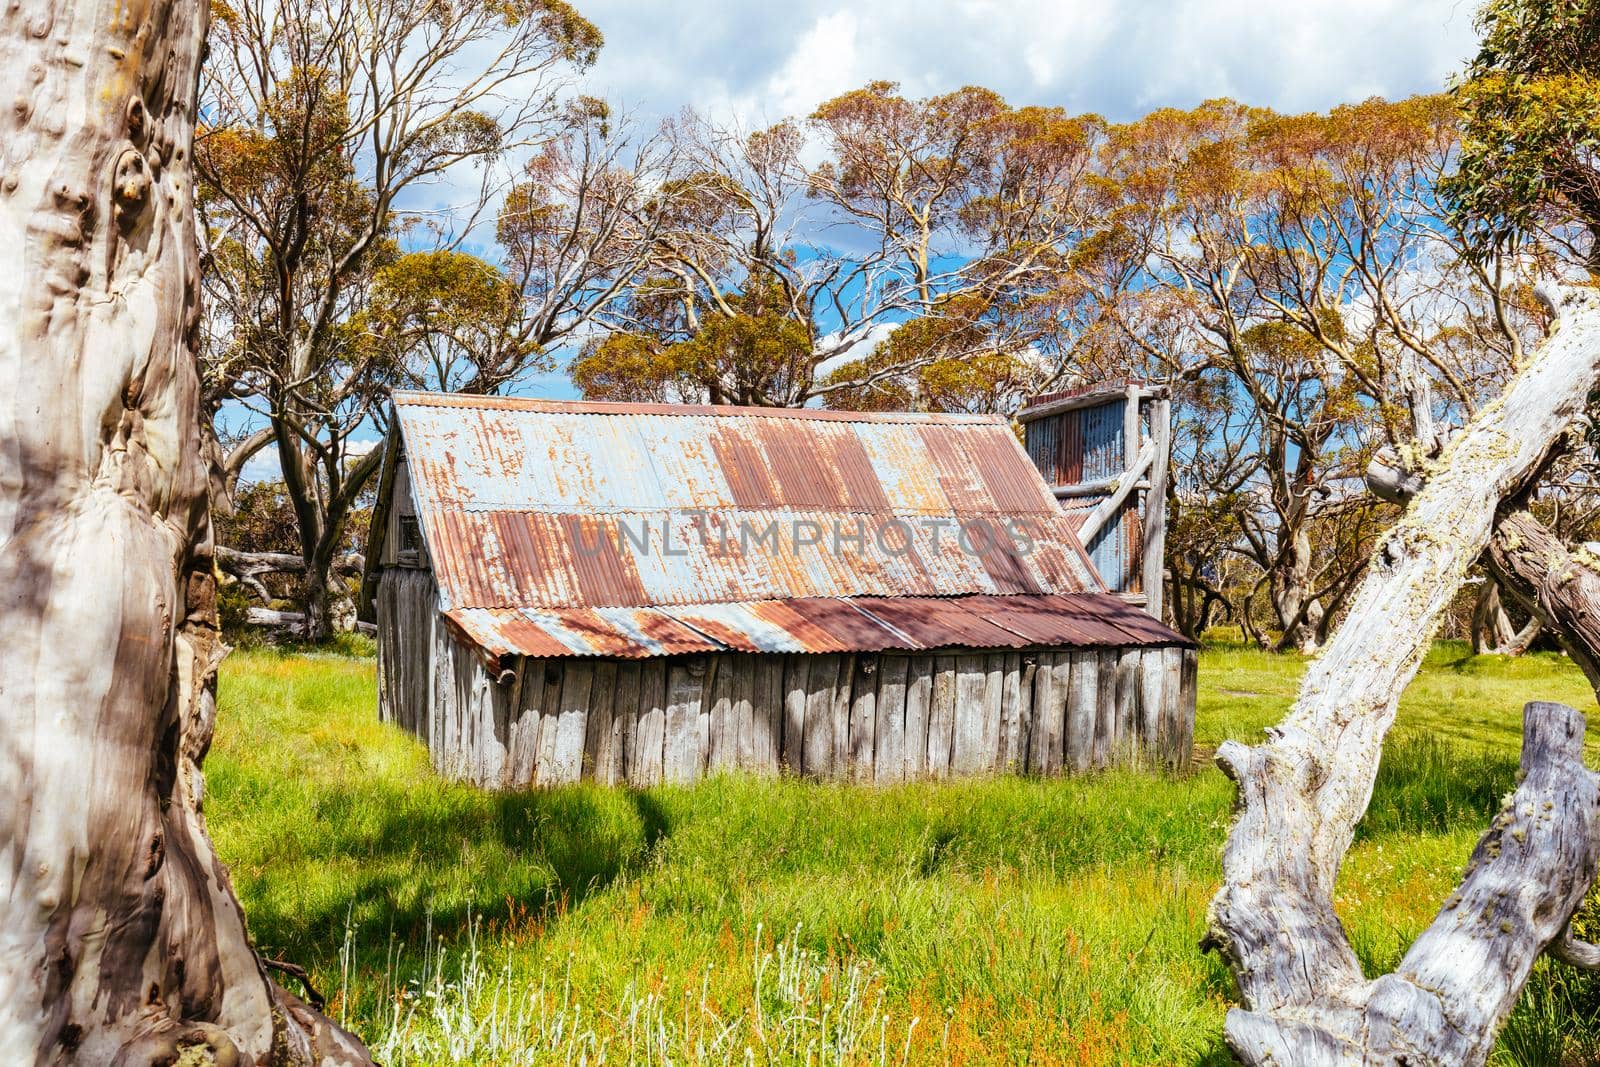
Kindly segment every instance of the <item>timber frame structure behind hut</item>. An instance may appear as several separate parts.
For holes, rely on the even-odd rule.
[[[1166,388],[1131,380],[1097,383],[1034,397],[1016,416],[1023,427],[1027,452],[1067,514],[1073,529],[1109,590],[1158,619],[1163,617],[1166,513],[1171,445],[1171,407]]]
[[[644,786],[728,769],[879,781],[1012,771],[1052,775],[1126,764],[1182,769],[1188,765],[1196,696],[1192,643],[1107,591],[1048,488],[1004,419],[977,416],[558,402],[397,392],[369,545],[361,605],[379,627],[380,715],[424,739],[440,772],[494,788],[593,780]]]

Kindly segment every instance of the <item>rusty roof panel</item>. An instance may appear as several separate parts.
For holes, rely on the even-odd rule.
[[[997,522],[991,519],[734,510],[639,513],[577,514],[425,508],[419,513],[446,607],[520,607],[647,606],[744,600],[866,595],[897,596],[1079,592],[1100,588],[1060,515]]]
[[[925,649],[949,647],[979,647],[990,648],[1021,647],[1029,643],[1016,634],[992,623],[967,608],[964,602],[967,598],[936,598],[861,597],[852,599],[851,604],[872,618],[905,635],[918,647]]]
[[[1144,614],[1116,597],[1100,595],[1016,597],[967,597],[967,608],[1035,645],[1066,645],[1084,647],[1114,647],[1132,645],[1180,643],[1182,638],[1157,624],[1155,632],[1139,636],[1117,624],[1119,619],[1128,614]]]
[[[447,618],[473,642],[494,656],[594,656],[633,658],[703,652],[810,653],[978,648],[1073,647],[1188,646],[1190,642],[1114,597],[1084,594],[1065,596],[982,596],[964,597],[816,598],[700,604],[666,608],[607,608],[551,610],[470,608],[447,611]]]
[[[1055,503],[1006,423],[998,419],[919,415],[910,421],[813,417],[774,409],[666,409],[674,414],[640,413],[626,404],[615,414],[597,413],[597,405],[504,406],[492,397],[477,405],[429,394],[395,394],[396,405],[421,504],[476,510],[532,510],[562,512],[736,507],[944,515],[1050,513]]]
[[[908,412],[859,412],[812,408],[741,407],[737,406],[593,401],[575,401],[398,390],[391,396],[396,405],[563,414],[610,415],[665,415],[677,417],[690,415],[735,418],[758,414],[762,417],[858,423],[911,424],[933,423],[948,424],[996,424],[1004,422],[999,416]]]

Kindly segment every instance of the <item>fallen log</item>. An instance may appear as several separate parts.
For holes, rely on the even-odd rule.
[[[246,613],[246,623],[253,626],[299,633],[305,633],[305,615],[301,612],[290,612],[258,607],[249,607]],[[375,624],[357,620],[355,624],[356,631],[374,637],[377,631]]]

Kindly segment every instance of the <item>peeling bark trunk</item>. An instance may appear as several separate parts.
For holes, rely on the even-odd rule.
[[[1318,625],[1323,615],[1320,605],[1309,599],[1310,587],[1311,551],[1309,533],[1303,529],[1294,532],[1285,558],[1272,575],[1271,590],[1273,605],[1281,630],[1281,635],[1273,650],[1281,652],[1292,648],[1304,654],[1314,653],[1319,646]]]
[[[232,888],[205,832],[201,767],[215,724],[214,671],[226,648],[219,642],[194,348],[199,318],[190,162],[197,69],[204,42],[206,7],[194,0],[18,1],[0,19],[0,98],[7,102],[0,146],[0,634],[0,818],[7,822],[0,875],[0,1046],[6,1063],[369,1063],[360,1043],[271,982],[253,950]]]
[[[1230,1012],[1227,1031],[1229,1043],[1245,1063],[1313,1066],[1342,1064],[1481,1064],[1487,1060],[1501,1023],[1511,1011],[1538,956],[1549,948],[1577,958],[1594,949],[1588,945],[1566,947],[1568,922],[1593,882],[1600,851],[1600,780],[1583,765],[1585,716],[1563,704],[1532,702],[1525,709],[1520,782],[1470,856],[1463,883],[1408,952],[1395,972],[1361,986],[1348,1001],[1337,998],[1298,1012]]]
[[[1563,301],[1561,326],[1522,369],[1498,402],[1487,406],[1447,447],[1397,525],[1385,536],[1343,622],[1304,678],[1296,704],[1260,747],[1225,742],[1216,758],[1239,788],[1239,812],[1224,852],[1224,883],[1212,904],[1207,945],[1222,951],[1238,981],[1243,1007],[1229,1012],[1226,1037],[1238,1057],[1250,1064],[1482,1063],[1538,952],[1558,939],[1594,873],[1595,785],[1581,765],[1581,716],[1551,704],[1528,709],[1524,786],[1484,842],[1461,890],[1393,975],[1368,982],[1333,910],[1333,892],[1340,865],[1371,795],[1383,744],[1402,690],[1415,674],[1445,608],[1490,539],[1500,501],[1525,489],[1558,436],[1578,417],[1600,372],[1600,293],[1574,292]]]

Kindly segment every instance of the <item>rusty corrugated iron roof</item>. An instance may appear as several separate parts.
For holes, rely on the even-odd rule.
[[[716,650],[821,652],[876,648],[1017,647],[1021,632],[986,617],[1015,599],[1029,601],[1006,609],[1035,633],[1062,635],[1065,644],[1098,643],[1094,626],[1074,627],[1064,620],[1126,606],[1106,597],[1048,627],[1039,618],[1063,608],[1061,597],[1105,588],[1057,504],[1005,421],[997,417],[559,402],[398,392],[393,401],[422,531],[447,617],[474,643],[497,654],[645,656]]]

